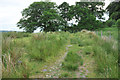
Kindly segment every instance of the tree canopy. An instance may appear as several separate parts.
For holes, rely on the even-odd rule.
[[[70,7],[68,3],[67,2],[63,2],[62,4],[58,6],[60,16],[63,18],[63,26],[65,27],[61,28],[65,31],[66,31],[68,26],[67,21],[71,20],[70,19],[70,15],[71,16],[69,12],[70,12]]]
[[[58,30],[58,27],[56,26],[60,26],[60,23],[62,19],[59,15],[57,10],[56,8],[56,4],[52,2],[35,2],[32,4],[27,8],[22,11],[22,14],[23,18],[17,23],[18,27],[23,28],[28,32],[32,32],[38,28],[39,27],[42,29],[40,30],[49,31],[54,31]]]
[[[113,2],[109,4],[111,5],[108,5],[108,7],[106,9],[109,13],[110,20],[111,19],[117,20],[120,19],[120,1],[118,2]]]
[[[103,8],[104,4],[103,2],[76,2],[76,4],[74,5],[70,5],[66,2],[64,2],[58,6],[57,7],[56,3],[47,1],[46,2],[40,1],[41,2],[36,2],[32,3],[29,7],[24,9],[22,12],[22,16],[23,16],[17,24],[17,25],[19,28],[23,28],[26,32],[33,32],[38,28],[42,29],[41,30],[46,32],[51,31],[57,31],[61,30],[66,31],[73,30],[71,31],[75,30],[80,31],[78,30],[85,29],[92,30],[100,26],[97,25],[101,22],[97,20],[96,21],[96,17],[100,19],[103,19],[103,17],[102,17],[104,12]],[[68,24],[68,21],[70,21],[73,20],[78,24],[74,24],[74,23],[71,25]]]
[[[77,30],[75,31],[79,31],[83,29],[93,30],[98,28],[99,27],[101,26],[98,26],[100,22],[97,20],[96,21],[96,17],[100,19],[103,19],[103,16],[102,18],[104,11],[103,9],[104,3],[100,2],[76,2],[76,3],[73,7],[72,5],[71,12],[72,14],[73,12],[72,16],[76,21],[78,24],[76,26],[72,26],[75,28],[72,28]]]

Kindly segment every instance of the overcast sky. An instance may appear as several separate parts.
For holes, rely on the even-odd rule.
[[[26,8],[31,4],[36,1],[42,1],[40,0],[0,0],[0,30],[8,30],[19,31],[23,31],[21,30],[17,27],[16,28],[16,24],[20,19],[21,17],[22,19],[21,11]],[[56,2],[57,4],[58,5],[65,1],[66,2],[67,2],[71,5],[75,4],[76,1],[81,1],[79,0],[51,0],[52,2]],[[110,2],[110,0],[105,0],[105,8]],[[106,18],[108,18],[107,14],[106,16],[105,14]]]

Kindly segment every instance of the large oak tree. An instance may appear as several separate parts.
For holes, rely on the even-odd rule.
[[[49,31],[56,31],[60,29],[58,28],[60,25],[62,19],[59,15],[56,7],[56,4],[52,2],[44,2],[40,1],[42,2],[35,2],[33,3],[27,8],[22,11],[22,16],[23,16],[17,24],[17,25],[19,28],[23,28],[26,32],[34,32],[34,29],[35,31],[38,27],[39,28],[44,31],[46,32]]]

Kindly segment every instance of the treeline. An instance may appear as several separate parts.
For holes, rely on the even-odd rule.
[[[107,6],[109,7],[106,8],[106,12],[109,12],[109,20],[106,21],[106,25],[110,27],[120,27],[120,1],[118,2],[113,2]]]
[[[56,3],[47,1],[41,1],[39,2],[35,2],[31,4],[28,8],[25,8],[22,12],[22,16],[23,16],[17,24],[17,25],[19,28],[23,28],[26,32],[33,32],[37,29],[40,28],[40,31],[44,31],[46,32],[53,31],[51,32],[58,31],[63,31],[76,32],[82,30],[82,29],[93,30],[103,27],[108,26],[112,24],[111,22],[111,18],[115,20],[117,20],[120,18],[115,18],[120,14],[119,13],[120,9],[119,7],[120,2],[117,3],[117,5],[115,5],[118,9],[114,10],[117,12],[116,13],[111,10],[111,6],[114,9],[113,5],[110,4],[106,10],[103,9],[103,8],[105,4],[104,2],[76,2],[75,5],[69,5],[69,3],[65,2],[59,5],[56,5]],[[102,22],[101,19],[105,19],[104,18],[103,16],[105,12],[109,12],[111,17],[110,16],[110,21],[106,22]],[[99,20],[96,20],[97,17]],[[113,25],[114,23],[112,19]],[[119,14],[118,15],[114,15],[117,14]],[[113,12],[113,15],[112,14]],[[72,22],[73,21],[75,22]],[[72,23],[69,23],[70,22]]]

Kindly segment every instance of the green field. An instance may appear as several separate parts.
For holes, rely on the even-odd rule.
[[[26,33],[18,32],[20,33],[12,32],[3,33],[2,44],[2,77],[5,78],[56,78],[65,78],[69,77],[74,78],[118,78],[118,48],[117,41],[118,37],[117,28],[106,28],[102,29],[98,30],[98,35],[95,33],[90,31],[84,30],[81,31],[76,33],[62,32],[32,33]],[[101,38],[101,30],[103,31],[103,37],[106,36],[110,37],[109,36],[108,31],[112,32],[111,33],[112,38],[111,39],[107,38]]]

